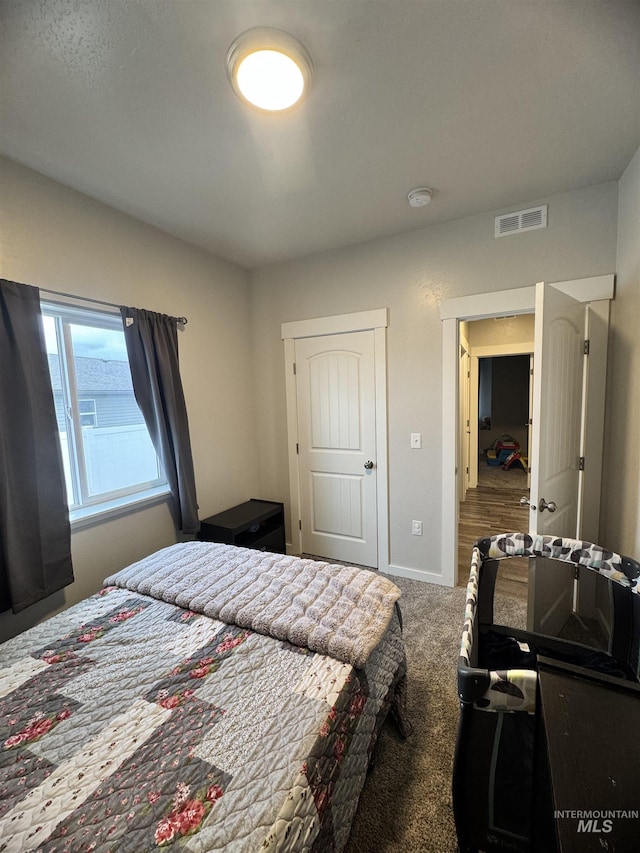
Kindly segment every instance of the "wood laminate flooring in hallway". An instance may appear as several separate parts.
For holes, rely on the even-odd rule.
[[[519,505],[520,497],[529,495],[524,471],[487,470],[486,462],[481,459],[479,469],[479,483],[477,488],[468,490],[465,501],[459,502],[458,547],[459,586],[466,586],[473,544],[477,539],[505,532],[526,532],[529,528],[529,509]],[[510,558],[501,562],[495,591],[527,600],[528,562],[527,558]]]

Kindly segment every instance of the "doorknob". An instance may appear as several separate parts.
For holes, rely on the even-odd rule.
[[[364,464],[364,468],[368,470],[369,470],[373,469],[374,465],[373,461],[370,460],[365,463]]]
[[[519,502],[521,506],[529,506],[531,510],[535,510],[537,509],[535,505],[531,504],[529,500],[526,496],[522,496]],[[555,510],[555,505],[554,508]]]
[[[556,503],[553,501],[546,502],[544,498],[541,497],[539,507],[541,513],[546,509],[551,513],[555,512],[557,508]]]

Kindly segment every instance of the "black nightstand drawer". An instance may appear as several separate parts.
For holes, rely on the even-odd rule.
[[[270,530],[258,538],[254,539],[250,544],[244,544],[238,540],[237,544],[243,547],[247,547],[258,550],[280,553],[285,553],[284,530],[280,527]]]
[[[210,517],[201,522],[200,539],[255,549],[286,553],[284,522],[284,509],[282,503],[252,499],[251,500]]]

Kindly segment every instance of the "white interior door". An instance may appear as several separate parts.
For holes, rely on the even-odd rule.
[[[377,567],[377,492],[375,394],[375,340],[373,330],[295,340],[298,428],[301,535],[302,551],[330,559]]]
[[[534,355],[531,353],[529,364],[529,415],[527,429],[527,458],[528,462],[527,469],[527,486],[530,491],[531,488],[532,452],[533,452],[532,443],[533,400],[533,375]]]
[[[460,373],[459,377],[460,399],[460,448],[461,452],[459,481],[460,485],[459,500],[465,501],[467,489],[471,487],[470,478],[471,457],[470,452],[470,357],[468,351],[462,349],[460,359]]]
[[[475,489],[478,485],[479,439],[479,403],[478,399],[479,387],[479,358],[476,356],[471,356],[469,360],[469,470],[469,477],[468,488]]]
[[[580,502],[576,537],[594,543],[599,543],[599,525],[605,416],[606,385],[610,306],[608,301],[592,302],[586,306],[586,337],[589,343],[588,354],[585,359],[584,384],[581,432],[581,455],[583,463],[580,473]]]
[[[536,287],[535,322],[535,356],[533,368],[532,469],[530,499],[530,532],[575,538],[578,513],[580,438],[584,359],[584,305],[551,285],[540,283]],[[562,571],[556,562],[536,559],[532,564],[529,586],[529,628],[547,634],[557,634],[573,610],[573,570]]]

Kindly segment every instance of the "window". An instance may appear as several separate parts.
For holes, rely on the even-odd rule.
[[[76,521],[125,506],[143,499],[166,493],[168,488],[142,415],[135,400],[120,315],[48,303],[43,303],[42,310],[49,367],[54,398],[58,431],[64,466],[68,502],[71,520]]]
[[[97,425],[96,416],[96,407],[95,400],[87,399],[79,399],[78,403],[79,409],[80,423],[82,427],[86,427],[90,426],[93,427]]]

